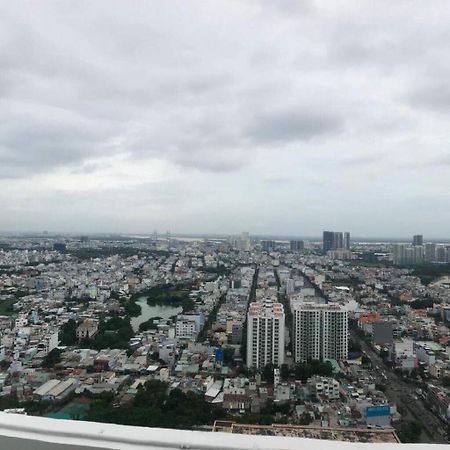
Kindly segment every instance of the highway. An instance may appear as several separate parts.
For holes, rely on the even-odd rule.
[[[361,348],[371,360],[374,367],[375,375],[385,386],[385,393],[389,401],[396,404],[405,420],[414,420],[420,422],[423,426],[424,430],[421,436],[421,442],[426,443],[448,444],[446,429],[444,429],[445,425],[430,411],[420,398],[416,397],[414,386],[407,383],[385,366],[382,360],[375,351],[355,334],[351,336],[361,344]]]

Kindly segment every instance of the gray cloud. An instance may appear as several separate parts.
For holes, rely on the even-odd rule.
[[[293,110],[257,116],[252,124],[248,127],[247,132],[250,138],[259,143],[278,144],[301,141],[336,132],[343,126],[343,118],[325,111],[321,112],[314,112],[310,111],[306,110]]]
[[[444,81],[444,74],[442,74],[442,80],[437,79],[433,82],[429,82],[413,88],[408,94],[407,100],[413,107],[416,106],[437,112],[444,113],[450,113],[450,89],[445,78]]]
[[[364,234],[364,227],[384,226],[368,209],[361,218],[356,212],[338,210],[339,198],[348,198],[348,205],[357,205],[361,196],[370,196],[375,207],[395,213],[402,198],[408,201],[421,190],[407,176],[405,167],[420,171],[420,176],[431,177],[434,162],[448,168],[442,149],[448,139],[448,115],[450,103],[448,51],[450,10],[446,1],[437,0],[430,9],[417,0],[392,2],[326,1],[224,1],[176,0],[155,5],[150,2],[95,1],[30,2],[19,0],[0,4],[0,182],[4,193],[0,198],[5,225],[23,224],[47,216],[55,201],[73,206],[79,215],[88,210],[94,227],[109,227],[112,204],[125,211],[123,226],[171,227],[170,222],[180,223],[180,229],[195,231],[196,214],[212,211],[202,223],[212,228],[241,227],[261,232],[274,221],[269,208],[259,211],[260,204],[273,204],[278,217],[290,217],[277,223],[290,229],[272,231],[292,233],[295,222],[303,218],[291,208],[297,201],[314,202],[315,219],[310,213],[304,234],[314,234],[315,227],[333,217],[344,217]],[[447,174],[442,169],[423,195],[445,223],[449,213],[434,200],[449,189]],[[62,228],[77,225],[69,210],[54,219]],[[427,225],[415,210],[409,210],[411,222]],[[272,192],[277,185],[289,186],[283,198]],[[383,183],[366,173],[374,166],[383,178]],[[400,197],[394,204],[393,191]]]

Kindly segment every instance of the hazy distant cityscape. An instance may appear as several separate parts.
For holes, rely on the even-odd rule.
[[[283,239],[261,239],[246,232],[237,236],[190,238],[154,232],[146,236],[125,236],[54,235],[45,231],[32,237],[4,235],[0,240],[0,408],[49,417],[160,427],[205,429],[235,433],[267,433],[276,422],[279,435],[368,442],[447,442],[450,417],[450,270],[448,245],[431,243],[418,234],[407,243],[363,243],[352,240],[350,232],[323,231],[322,240]]]

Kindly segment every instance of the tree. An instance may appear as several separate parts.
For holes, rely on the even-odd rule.
[[[235,361],[234,362],[235,349],[232,347],[223,347],[223,360],[225,364],[230,365],[234,365]]]
[[[274,382],[274,365],[272,364],[267,364],[263,369],[261,375],[263,380],[267,382],[269,384],[273,384]]]
[[[42,363],[42,367],[45,368],[52,368],[61,361],[61,355],[62,351],[60,349],[56,348],[47,354]]]
[[[398,431],[399,437],[402,443],[415,443],[419,442],[423,427],[421,423],[417,421],[408,421],[410,422],[403,423]]]
[[[325,362],[322,362],[318,360],[312,360],[308,362],[296,364],[294,371],[296,378],[302,381],[305,381],[309,378],[314,375],[319,375],[329,377],[333,375],[333,369],[332,365],[329,361]]]
[[[216,420],[224,417],[223,411],[215,408],[204,401],[203,396],[190,392],[185,393],[178,389],[169,390],[169,385],[158,380],[151,380],[140,386],[133,402],[127,405],[122,405],[116,408],[111,408],[113,397],[98,397],[91,405],[88,415],[88,419],[93,421],[152,427],[173,428],[190,429],[198,425],[211,424]]]
[[[352,339],[350,339],[348,345],[348,351],[358,353],[362,351],[361,345],[359,342]]]
[[[59,340],[62,345],[72,346],[77,344],[76,331],[78,325],[76,321],[71,319],[62,325],[59,334]]]
[[[308,412],[303,412],[301,416],[300,415],[299,424],[302,425],[310,425],[313,421],[314,420]]]
[[[280,376],[282,380],[286,381],[289,377],[290,373],[289,366],[286,364],[282,364],[280,367]]]

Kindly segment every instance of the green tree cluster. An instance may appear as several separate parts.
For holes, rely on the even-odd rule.
[[[142,310],[140,305],[138,305],[135,301],[131,300],[123,302],[122,306],[124,307],[125,313],[127,315],[131,317],[137,317],[141,314]]]
[[[322,362],[318,360],[312,360],[306,363],[300,363],[295,365],[294,372],[296,379],[303,381],[305,381],[314,375],[326,376],[329,377],[333,375],[333,369],[332,365],[329,361],[325,362]]]
[[[415,443],[419,442],[423,427],[421,423],[417,421],[409,421],[402,424],[397,431],[399,438],[402,443]]]
[[[153,317],[142,323],[139,326],[139,331],[145,331],[155,329],[157,329],[158,325],[158,324],[154,322],[163,319],[160,317]]]
[[[76,330],[78,326],[78,324],[75,320],[71,319],[62,325],[59,334],[59,338],[61,345],[72,346],[77,344]]]
[[[154,287],[149,289],[132,295],[130,300],[135,301],[138,297],[146,296],[148,305],[152,306],[157,305],[181,306],[183,308],[183,312],[188,312],[192,310],[194,306],[194,301],[189,296],[190,286],[182,286],[166,285],[168,286]]]
[[[223,412],[214,408],[204,401],[203,397],[191,392],[184,393],[177,388],[169,392],[167,384],[157,380],[150,380],[140,387],[133,402],[116,408],[111,407],[111,398],[104,398],[94,401],[90,408],[88,415],[88,420],[99,422],[105,422],[129,425],[153,427],[188,429],[201,425],[210,424],[224,416]]]
[[[48,353],[43,360],[42,364],[40,365],[44,368],[52,368],[61,361],[61,355],[62,351],[60,349],[56,348],[55,348]]]
[[[109,319],[100,321],[97,334],[92,338],[84,339],[80,342],[80,346],[97,350],[108,348],[127,349],[129,348],[129,339],[134,336],[134,332],[131,326],[130,319],[128,316],[122,317],[114,316]]]

